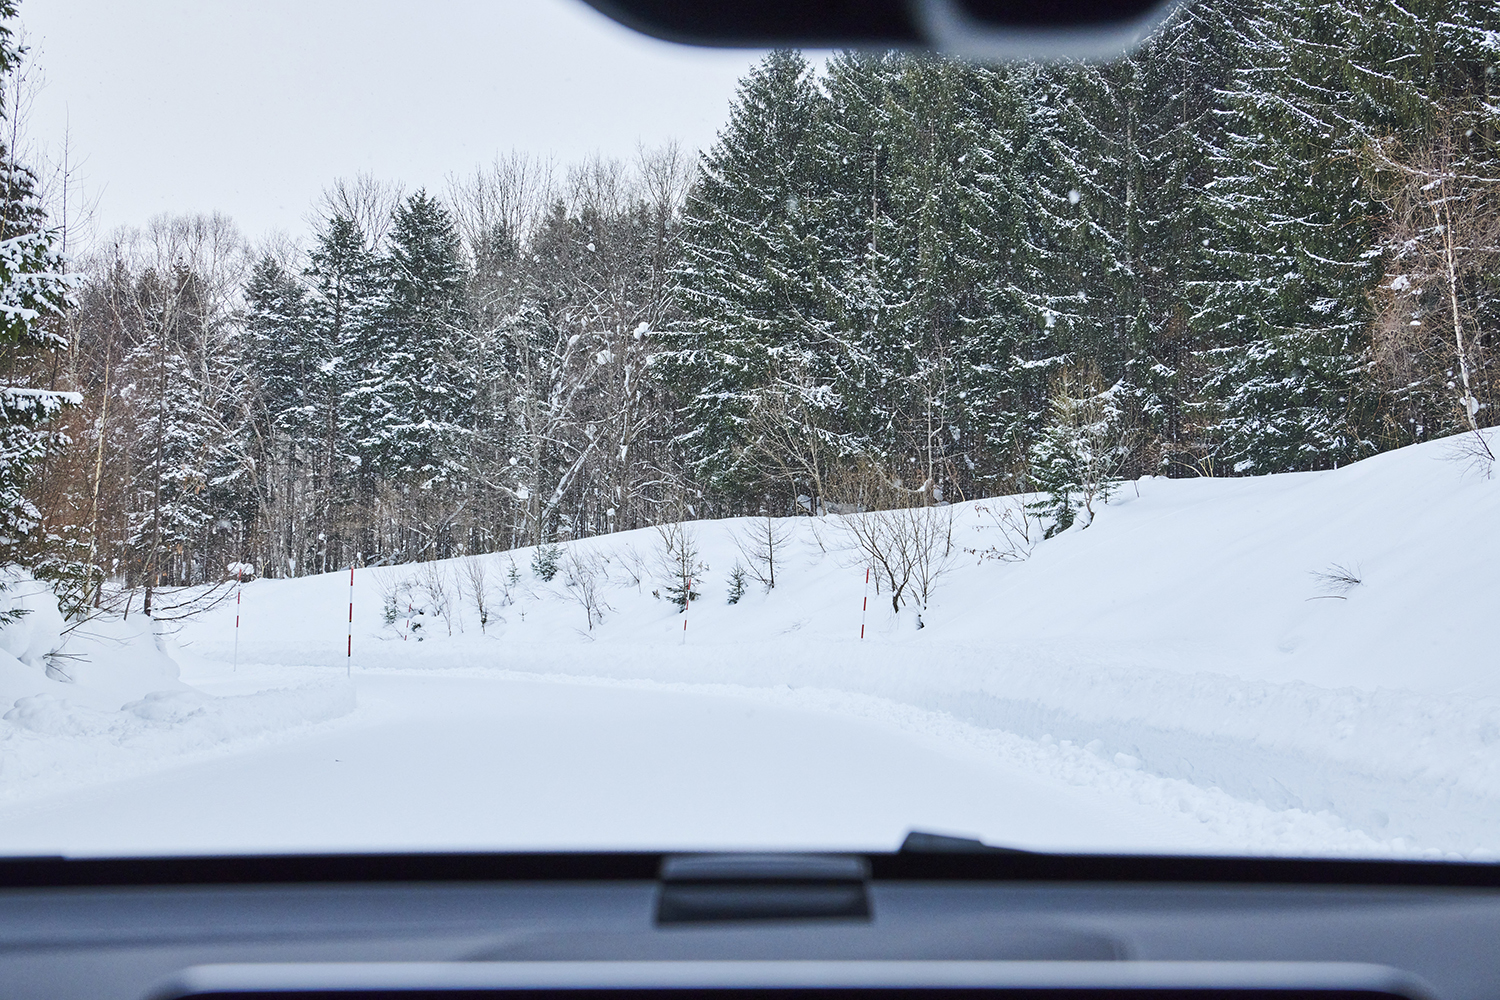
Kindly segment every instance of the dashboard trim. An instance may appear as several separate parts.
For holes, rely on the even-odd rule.
[[[42,857],[0,858],[0,888],[351,883],[569,881],[594,882],[657,881],[665,859],[684,855],[640,852],[312,854],[81,858]],[[1192,883],[1500,888],[1500,864],[1442,861],[1258,857],[1046,854],[1038,853],[902,853],[864,854],[873,880],[947,882]]]

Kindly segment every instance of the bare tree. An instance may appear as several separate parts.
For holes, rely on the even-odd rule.
[[[555,168],[552,161],[514,151],[505,155],[497,155],[488,166],[476,169],[467,175],[450,175],[447,181],[448,200],[479,280],[493,277],[513,260],[513,251],[530,238],[555,195]]]
[[[363,171],[351,178],[339,178],[326,187],[314,205],[308,220],[310,226],[315,229],[322,227],[328,219],[336,216],[352,220],[364,235],[368,249],[374,250],[382,246],[393,219],[395,210],[404,196],[404,186],[399,182],[381,180]]]
[[[1458,412],[1460,424],[1470,432],[1473,450],[1489,464],[1496,458],[1480,430],[1478,414],[1492,402],[1494,374],[1480,333],[1500,312],[1486,281],[1500,259],[1500,180],[1474,168],[1452,135],[1442,135],[1427,145],[1413,148],[1394,138],[1370,144],[1371,157],[1383,180],[1383,199],[1388,208],[1387,273],[1377,293],[1373,336],[1376,366],[1397,394],[1409,394],[1413,386],[1445,387]]]
[[[469,598],[474,607],[481,629],[481,633],[485,634],[489,618],[487,571],[487,564],[484,556],[470,556],[462,563],[463,579],[467,581]]]
[[[428,609],[434,615],[442,618],[448,635],[452,636],[454,615],[456,610],[453,596],[450,590],[451,579],[445,564],[439,561],[433,561],[423,564],[420,579],[420,588]]]
[[[620,563],[631,584],[637,586],[638,592],[641,591],[643,582],[649,574],[645,564],[645,559],[633,545],[627,545],[619,555]]]
[[[733,536],[737,547],[748,564],[748,571],[768,592],[776,587],[776,568],[791,534],[790,527],[768,513],[752,520],[749,525]]]
[[[952,534],[954,508],[946,506],[914,506],[842,515],[838,521],[850,545],[887,585],[894,613],[899,613],[909,596],[921,610],[926,608],[938,582],[952,565],[954,550]]]
[[[817,384],[812,377],[805,358],[784,354],[771,359],[772,386],[757,397],[748,416],[753,435],[746,458],[768,478],[787,480],[795,497],[803,487],[807,490],[806,508],[810,516],[818,514],[826,500],[826,480],[832,463],[840,457],[842,449],[836,436],[827,429],[828,415],[838,409],[840,399],[830,386]]]
[[[244,430],[247,417],[240,388],[245,377],[234,342],[234,316],[247,265],[245,243],[229,219],[217,216],[156,217],[144,230],[122,230],[91,266],[104,292],[85,299],[101,343],[88,343],[103,365],[98,376],[81,366],[78,376],[90,406],[99,405],[88,443],[95,456],[91,479],[91,551],[115,550],[128,579],[147,588],[142,610],[153,615],[157,586],[186,585],[220,577],[219,567],[249,557],[238,531],[222,531],[222,518],[209,511],[207,490],[253,480],[257,471]],[[103,519],[108,509],[118,511],[119,522]],[[116,534],[108,545],[100,536],[107,528]]]
[[[571,546],[564,566],[565,588],[569,596],[585,610],[588,628],[591,633],[595,625],[602,622],[605,613],[612,610],[603,599],[604,588],[608,581],[606,561],[598,553],[581,553],[577,546]]]

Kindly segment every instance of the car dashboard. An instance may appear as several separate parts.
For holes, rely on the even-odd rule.
[[[1485,864],[1063,855],[905,851],[870,855],[447,854],[125,859],[14,859],[0,862],[0,995],[6,1000],[165,1000],[181,997],[505,997],[532,1000],[670,993],[681,1000],[778,995],[810,1000],[921,996],[1030,998],[1101,996],[1395,996],[1418,1000],[1491,1000],[1500,993],[1500,869]]]

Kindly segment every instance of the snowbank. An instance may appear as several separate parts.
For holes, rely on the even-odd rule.
[[[47,657],[61,646],[60,636],[65,624],[52,591],[25,572],[13,567],[0,568],[0,614],[11,619],[0,626],[0,663],[9,666],[13,660],[23,666],[45,671]]]
[[[584,540],[564,548],[603,560],[603,621],[592,628],[566,567],[549,583],[532,574],[530,550],[482,557],[490,624],[482,631],[463,561],[357,571],[355,593],[354,669],[499,668],[540,674],[848,692],[942,713],[982,729],[1082,747],[1113,767],[1176,780],[1272,808],[1327,813],[1382,842],[1468,854],[1500,849],[1500,672],[1493,669],[1494,572],[1500,564],[1500,481],[1484,478],[1439,442],[1385,454],[1334,472],[1226,480],[1147,480],[1127,485],[1091,526],[1042,542],[1021,562],[994,558],[1006,545],[992,500],[954,506],[957,559],[938,584],[919,631],[912,611],[893,615],[887,595],[870,590],[865,639],[860,641],[865,565],[834,518],[785,520],[790,537],[773,592],[753,586],[739,604],[726,604],[728,571],[744,557],[733,542],[749,522],[696,522],[692,526],[706,570],[684,634],[682,614],[658,596],[666,576],[655,564],[656,533],[648,530]],[[241,663],[344,665],[348,577],[338,574],[291,581],[257,581],[245,587],[239,650]],[[228,660],[234,639],[233,610],[224,608],[187,627],[179,638],[186,653],[203,661]],[[385,621],[386,598],[400,588],[396,619]]]
[[[102,781],[175,763],[186,754],[222,751],[349,713],[354,707],[353,688],[345,682],[304,679],[293,687],[217,698],[182,683],[178,664],[169,653],[171,638],[160,634],[156,623],[139,615],[129,619],[99,618],[69,630],[49,589],[24,573],[8,570],[0,602],[27,613],[0,628],[0,800]]]

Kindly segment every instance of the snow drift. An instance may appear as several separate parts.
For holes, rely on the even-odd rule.
[[[1144,480],[1124,487],[1091,525],[1017,550],[997,519],[1008,501],[973,501],[952,507],[954,552],[926,608],[892,612],[888,595],[866,588],[864,559],[836,516],[783,520],[789,538],[773,591],[753,584],[739,603],[727,604],[731,568],[746,559],[735,540],[755,527],[749,520],[692,523],[702,567],[687,615],[662,598],[668,583],[652,529],[564,544],[557,576],[546,582],[533,573],[531,550],[480,557],[478,583],[471,560],[358,570],[356,580],[353,670],[433,668],[507,669],[558,676],[842,692],[946,714],[962,723],[1051,745],[1079,746],[1111,768],[1174,780],[1275,810],[1323,814],[1394,850],[1484,855],[1500,846],[1500,677],[1492,648],[1500,484],[1457,458],[1451,442],[1394,451],[1337,471],[1240,479]],[[345,666],[348,575],[258,581],[245,587],[240,662]],[[188,655],[226,661],[234,644],[233,609],[221,609],[186,627],[179,639]],[[596,617],[571,566],[595,566]],[[481,630],[474,593],[484,593],[488,620]]]
[[[353,688],[335,678],[298,679],[288,687],[228,697],[213,697],[182,682],[169,635],[145,617],[94,619],[69,630],[49,589],[27,574],[10,569],[4,576],[0,610],[22,613],[0,628],[0,801],[95,783],[180,761],[186,754],[234,751],[256,740],[348,714],[354,707]]]

